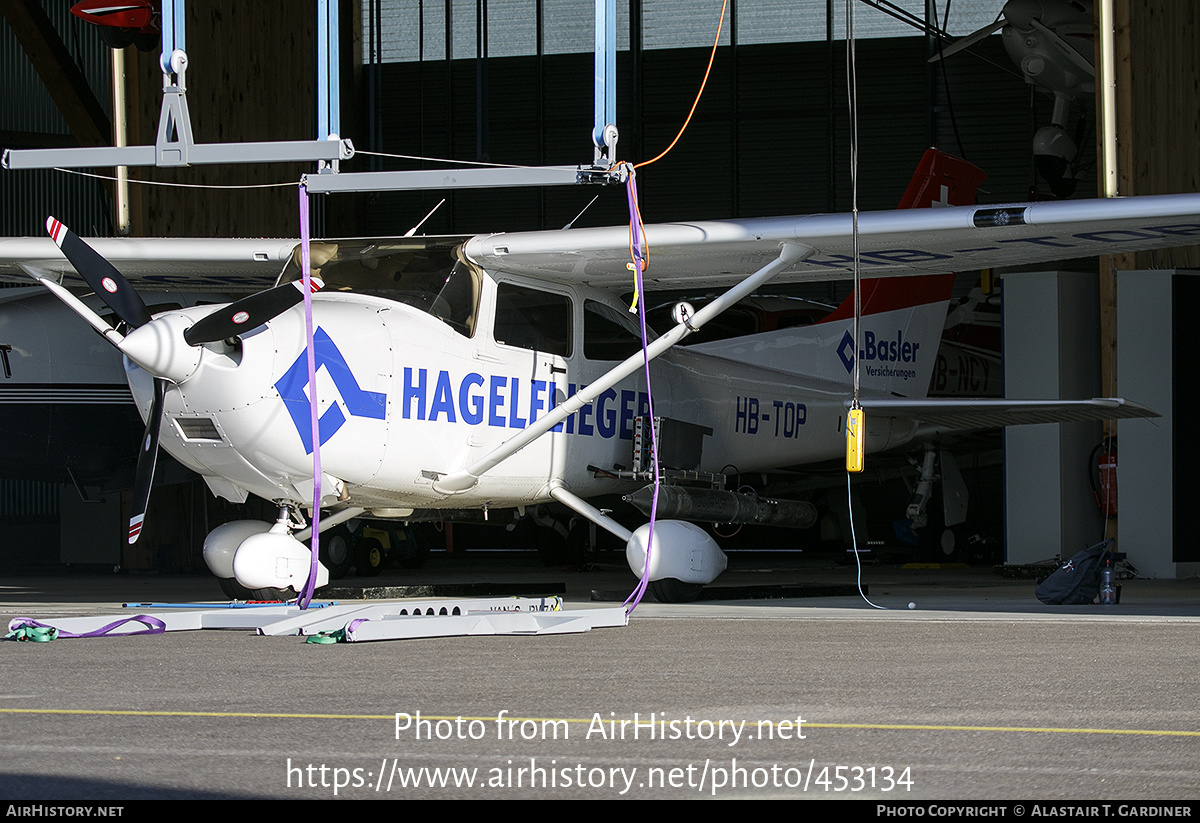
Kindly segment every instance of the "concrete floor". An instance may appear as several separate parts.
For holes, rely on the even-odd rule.
[[[1121,606],[1042,606],[1033,596],[1033,580],[1007,580],[986,569],[937,570],[874,566],[862,570],[875,610],[856,595],[667,605],[643,601],[626,626],[570,635],[478,637],[324,645],[236,630],[5,644],[0,702],[0,796],[6,799],[273,798],[833,798],[887,800],[1182,801],[1200,799],[1200,718],[1196,672],[1200,670],[1200,580],[1125,581]],[[122,602],[188,602],[220,596],[207,575],[97,575],[58,573],[10,577],[0,586],[0,612],[5,618],[122,613]],[[453,581],[519,583],[535,593],[562,587],[569,610],[616,605],[592,601],[592,591],[627,593],[635,579],[616,561],[585,571],[544,568],[530,555],[479,554],[454,557],[436,554],[420,572],[385,571],[371,586]],[[736,554],[719,586],[795,583],[854,586],[856,568],[797,554]]]

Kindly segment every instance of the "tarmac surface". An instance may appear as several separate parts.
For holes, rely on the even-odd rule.
[[[1200,580],[1128,580],[1119,606],[1044,606],[1033,597],[1034,581],[1006,579],[985,568],[937,569],[866,566],[861,575],[876,609],[855,594],[660,605],[648,595],[624,627],[550,636],[480,636],[321,645],[234,629],[3,644],[0,666],[0,796],[7,801],[247,798],[739,798],[1097,802],[1168,802],[1200,799]],[[57,572],[10,576],[0,585],[0,612],[5,618],[129,614],[121,603],[216,601],[216,582],[206,574],[123,575]],[[588,570],[545,569],[532,554],[434,554],[425,569],[340,581],[348,585],[391,586],[454,581],[518,586],[532,595],[561,592],[568,611],[620,605],[592,600],[592,591],[627,593],[637,581],[614,557]],[[805,555],[765,552],[735,555],[717,587],[801,584],[854,588],[856,568]]]

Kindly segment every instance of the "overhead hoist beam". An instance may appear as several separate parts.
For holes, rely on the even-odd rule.
[[[593,131],[594,155],[592,165],[568,166],[506,166],[382,172],[340,173],[339,162],[355,156],[352,141],[340,138],[338,63],[338,0],[317,0],[317,133],[321,139],[309,141],[283,141],[195,144],[186,97],[187,54],[185,49],[184,0],[162,0],[163,52],[159,62],[165,79],[157,140],[153,146],[105,147],[5,150],[0,165],[8,169],[28,169],[145,166],[168,168],[210,164],[318,162],[320,173],[302,176],[309,193],[328,193],[467,188],[528,187],[625,182],[626,169],[616,166],[615,84],[616,20],[615,0],[595,0],[595,123]]]
[[[313,162],[322,164],[322,171],[334,171],[339,161],[349,159],[354,153],[352,142],[338,138],[337,30],[338,30],[337,0],[319,0],[317,12],[318,114],[317,131],[319,139],[308,141],[277,141],[198,144],[194,142],[186,95],[187,60],[184,23],[185,0],[163,0],[162,17],[163,50],[160,59],[163,76],[163,97],[156,143],[152,146],[100,147],[6,150],[0,158],[0,165],[7,169],[26,169],[147,166],[170,168],[209,164]]]

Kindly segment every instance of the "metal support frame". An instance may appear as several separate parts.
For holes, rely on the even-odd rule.
[[[595,148],[593,166],[491,167],[306,175],[303,181],[310,193],[334,193],[554,186],[585,184],[613,184],[626,182],[627,170],[615,167],[618,132],[616,125],[616,0],[595,0],[595,123],[592,137]]]
[[[573,185],[584,183],[620,183],[625,179],[624,170],[602,171],[574,166],[545,166],[541,167],[495,167],[435,170],[422,170],[305,175],[303,181],[310,193],[335,193],[472,188],[535,187]]]
[[[165,168],[236,163],[273,163],[306,162],[320,163],[322,172],[336,171],[338,162],[354,156],[352,141],[338,139],[339,117],[337,27],[337,0],[320,0],[318,12],[318,140],[199,144],[194,143],[186,97],[187,56],[184,47],[184,0],[164,0],[162,13],[163,49],[160,64],[164,74],[164,86],[158,133],[155,146],[57,148],[53,149],[4,150],[0,165],[7,169],[27,169],[150,166]]]
[[[20,169],[150,166],[165,168],[212,164],[303,162],[318,162],[320,173],[301,177],[310,193],[328,193],[547,186],[624,183],[628,174],[623,168],[615,168],[617,143],[615,78],[616,18],[615,0],[595,0],[595,95],[594,162],[592,166],[497,167],[383,172],[339,173],[339,162],[355,156],[352,141],[340,139],[338,63],[338,0],[317,0],[317,131],[322,140],[209,144],[194,144],[186,97],[184,21],[184,0],[164,0],[162,13],[164,93],[155,146],[6,150],[0,158],[0,167]]]
[[[306,611],[295,605],[269,605],[250,607],[237,604],[196,604],[196,608],[162,608],[171,604],[126,604],[125,616],[151,617],[163,623],[166,631],[185,631],[207,629],[248,629],[265,636],[308,636],[345,629],[346,642],[435,637],[510,634],[549,634],[585,632],[595,628],[628,626],[628,616],[623,608],[587,608],[564,612],[560,597],[540,598],[500,598],[446,599],[315,605]],[[111,615],[56,618],[37,622],[80,635],[96,631],[120,618]],[[131,622],[111,629],[110,636],[145,634],[145,623]]]
[[[338,10],[339,4],[337,0],[317,0],[317,54],[316,58],[317,82],[317,137],[335,139],[340,133],[339,44],[338,40],[339,24]]]
[[[593,137],[595,147],[594,164],[598,166],[611,166],[617,161],[616,148],[619,134],[616,125],[616,69],[615,65],[616,41],[615,23],[616,17],[615,0],[595,0],[595,81],[594,104],[595,115]]]

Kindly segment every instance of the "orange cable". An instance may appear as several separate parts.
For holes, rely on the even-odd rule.
[[[707,67],[700,88],[687,117],[679,132],[669,146],[657,156],[650,160],[633,165],[634,169],[649,165],[656,162],[672,150],[688,126],[703,93],[711,71],[723,26],[723,22],[729,0],[723,0],[721,13],[717,31]]]

